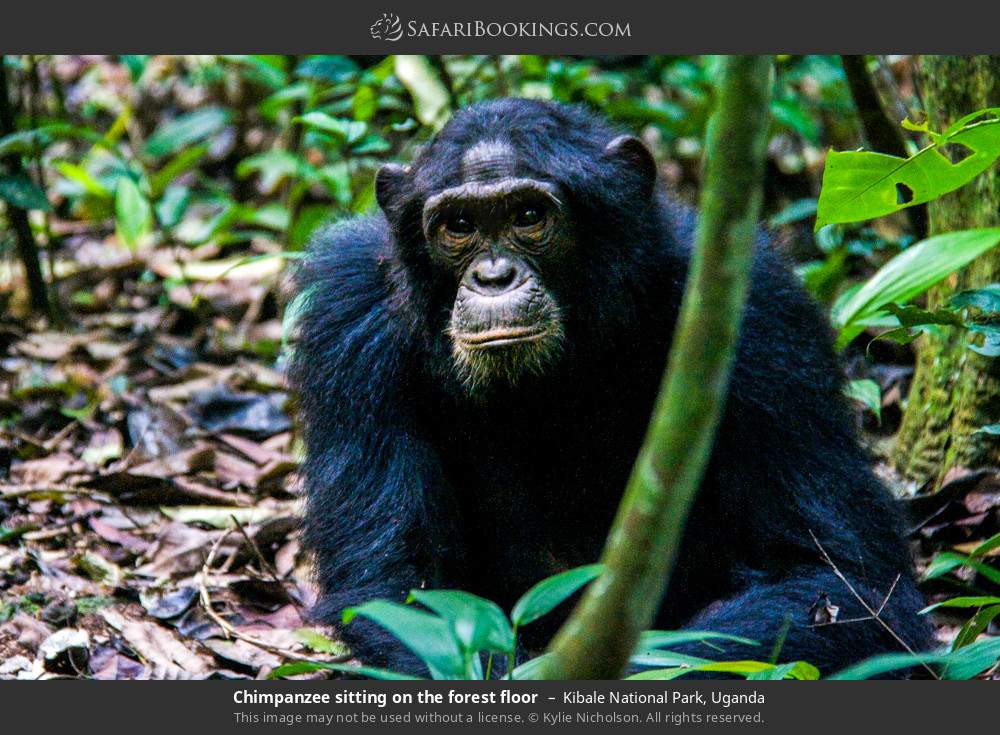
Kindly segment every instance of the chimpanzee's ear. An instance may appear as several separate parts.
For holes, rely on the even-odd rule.
[[[646,146],[636,137],[629,135],[622,135],[609,142],[604,151],[606,157],[620,161],[630,169],[635,171],[641,176],[647,195],[652,192],[657,176],[657,167],[652,155]]]
[[[388,213],[399,200],[408,184],[409,176],[409,167],[394,163],[389,163],[380,167],[376,174],[375,181],[375,191],[377,202],[384,212]]]

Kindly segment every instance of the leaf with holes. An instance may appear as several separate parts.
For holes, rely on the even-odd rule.
[[[1000,155],[1000,120],[995,109],[980,111],[963,119],[961,127],[953,126],[943,133],[931,135],[933,143],[908,158],[866,151],[829,152],[825,166],[815,225],[816,231],[828,224],[862,221],[879,217],[933,200],[966,184],[993,164]]]

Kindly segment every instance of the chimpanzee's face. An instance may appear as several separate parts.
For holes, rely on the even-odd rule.
[[[498,380],[514,384],[526,373],[542,373],[560,354],[564,331],[557,301],[543,275],[552,270],[574,245],[565,209],[553,184],[515,175],[515,151],[502,142],[481,142],[466,151],[461,163],[462,183],[427,198],[423,211],[423,230],[433,261],[452,272],[458,285],[447,329],[456,367],[464,382],[474,391]]]
[[[589,269],[593,281],[596,264],[587,265],[586,246],[594,235],[581,229],[568,204],[571,195],[554,182],[574,177],[574,198],[593,208],[601,193],[616,186],[616,175],[648,201],[655,177],[655,166],[647,149],[635,138],[623,135],[583,154],[579,163],[562,158],[562,172],[548,167],[536,148],[530,162],[519,158],[519,150],[501,134],[490,134],[460,148],[452,143],[447,149],[454,158],[442,160],[442,150],[433,147],[412,166],[389,164],[378,170],[376,192],[380,205],[410,244],[418,220],[422,233],[419,258],[437,273],[435,297],[451,305],[444,332],[450,342],[454,369],[471,394],[485,394],[490,387],[518,384],[525,376],[549,373],[563,353],[567,337],[566,316],[570,308],[576,315],[577,305],[559,302],[563,299],[590,298],[579,290],[578,269]],[[521,139],[520,146],[533,147]]]

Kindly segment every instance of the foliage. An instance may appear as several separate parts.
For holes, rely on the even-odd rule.
[[[1000,155],[1000,120],[996,116],[1000,109],[992,108],[977,111],[960,119],[942,133],[935,133],[925,124],[918,126],[904,120],[904,127],[926,133],[932,143],[908,159],[868,151],[828,152],[815,225],[817,230],[828,224],[876,218],[935,199],[964,185],[993,164]]]

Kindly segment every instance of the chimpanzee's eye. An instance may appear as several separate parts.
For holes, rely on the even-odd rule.
[[[445,228],[449,234],[462,237],[469,235],[475,231],[475,226],[472,219],[463,214],[457,214],[449,217],[445,222]]]
[[[515,216],[514,221],[515,226],[520,227],[531,227],[540,223],[544,217],[544,209],[540,206],[528,205],[519,209]]]

